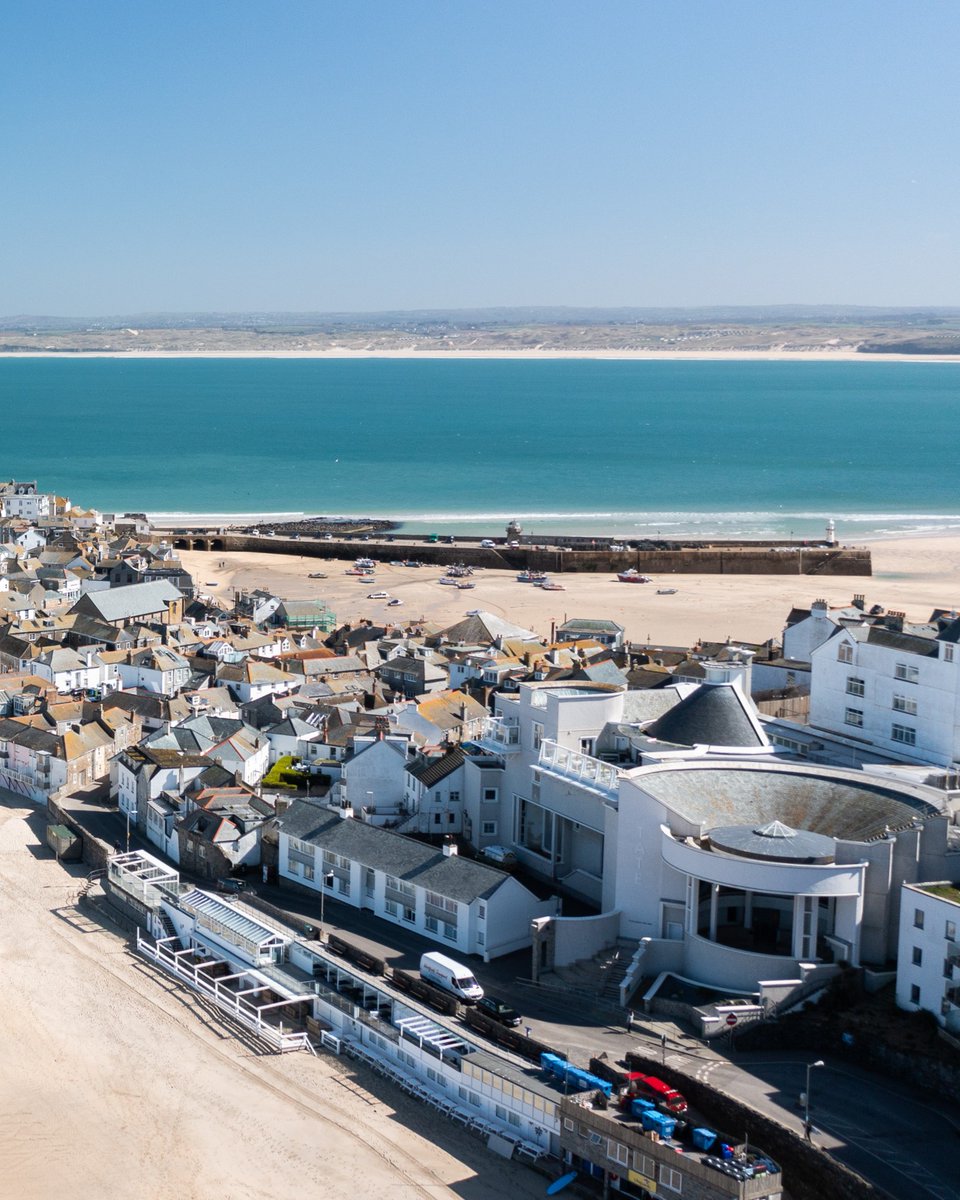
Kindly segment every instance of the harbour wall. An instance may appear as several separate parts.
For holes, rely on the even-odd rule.
[[[458,563],[488,569],[542,571],[552,573],[616,573],[632,568],[643,574],[708,574],[866,576],[872,575],[871,552],[867,548],[775,543],[736,543],[690,544],[677,547],[649,549],[568,548],[542,542],[489,548],[462,538],[454,545],[413,539],[335,540],[259,536],[226,532],[220,533],[188,534],[176,531],[168,534],[175,548],[211,551],[273,553],[321,559],[354,559],[361,556],[383,561],[415,559],[426,565],[444,566]]]

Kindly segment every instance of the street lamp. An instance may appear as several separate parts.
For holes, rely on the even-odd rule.
[[[812,1063],[808,1063],[806,1067],[806,1089],[803,1097],[804,1107],[804,1124],[805,1132],[809,1124],[811,1075],[812,1068],[823,1068],[825,1064],[823,1060],[817,1060]]]
[[[324,919],[325,897],[327,886],[332,888],[334,879],[334,872],[323,871],[321,875],[321,910],[320,914],[321,930],[322,935],[324,928]]]

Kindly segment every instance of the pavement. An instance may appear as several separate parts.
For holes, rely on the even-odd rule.
[[[627,1028],[627,1012],[620,1013],[580,992],[531,982],[529,951],[470,965],[484,989],[519,1009],[530,1035],[584,1066],[591,1056],[618,1062],[632,1048],[710,1084],[803,1136],[803,1110],[800,1103],[811,1053],[743,1053],[725,1037],[707,1043],[678,1022],[638,1013]],[[908,1085],[860,1069],[853,1063],[823,1054],[824,1066],[811,1071],[811,1115],[814,1144],[898,1200],[960,1200],[960,1179],[956,1166],[960,1125],[960,1110]],[[344,938],[395,968],[417,971],[422,952],[438,949],[436,942],[329,897],[320,898],[261,881],[251,873],[245,889],[288,914]],[[97,802],[74,801],[69,810],[83,827],[109,844],[126,844],[126,819],[115,809]],[[130,847],[163,857],[131,830]],[[183,880],[209,887],[209,881],[181,872]]]

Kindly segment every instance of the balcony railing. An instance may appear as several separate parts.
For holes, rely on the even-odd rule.
[[[538,767],[546,773],[568,780],[608,797],[615,798],[619,791],[619,783],[622,772],[618,767],[588,755],[565,748],[550,740],[545,740],[541,743]]]
[[[519,726],[506,724],[499,718],[485,718],[483,722],[478,736],[474,737],[475,744],[495,754],[512,753],[518,751],[521,747]]]

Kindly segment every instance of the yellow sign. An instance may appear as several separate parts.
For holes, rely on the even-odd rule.
[[[656,1181],[653,1179],[631,1169],[628,1169],[627,1174],[628,1181],[641,1187],[650,1192],[655,1192],[656,1188]]]

